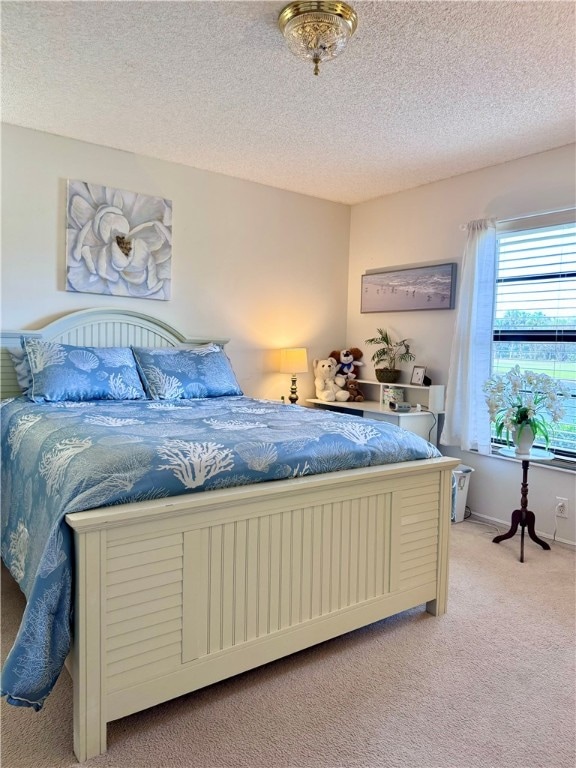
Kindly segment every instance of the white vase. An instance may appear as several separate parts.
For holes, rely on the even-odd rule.
[[[515,447],[515,454],[518,456],[528,456],[533,445],[535,438],[534,432],[529,425],[525,425],[520,431],[517,428],[513,433],[513,440]]]

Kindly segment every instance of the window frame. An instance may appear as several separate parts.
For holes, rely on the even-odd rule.
[[[499,342],[522,342],[529,343],[558,342],[561,332],[563,342],[576,343],[576,329],[557,326],[553,329],[528,329],[508,330],[496,328],[496,316],[497,304],[496,297],[498,283],[526,282],[527,280],[558,279],[566,277],[576,277],[576,271],[561,270],[525,276],[514,276],[498,280],[501,236],[509,235],[569,224],[576,224],[576,209],[571,208],[553,213],[496,221],[497,258],[496,277],[494,287],[494,303],[492,323],[492,345]],[[576,450],[572,451],[555,448],[549,448],[556,458],[542,463],[562,469],[576,470]],[[507,442],[492,437],[493,454]],[[492,346],[491,367],[494,372],[494,346]],[[571,394],[570,398],[576,398],[576,394]]]

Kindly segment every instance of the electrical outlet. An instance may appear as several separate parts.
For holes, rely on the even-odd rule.
[[[556,497],[556,502],[555,513],[556,517],[563,518],[568,518],[567,511],[567,505],[568,499],[561,497]]]

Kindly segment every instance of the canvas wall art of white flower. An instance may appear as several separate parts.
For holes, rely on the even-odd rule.
[[[67,263],[67,291],[161,300],[168,300],[171,296],[172,218],[172,201],[162,198],[75,180],[68,180],[67,197],[67,236],[66,241]]]

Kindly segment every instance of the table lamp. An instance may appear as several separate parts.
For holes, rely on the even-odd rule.
[[[307,348],[289,348],[280,350],[280,373],[291,373],[291,385],[289,399],[291,404],[295,404],[298,400],[297,389],[297,378],[295,374],[308,372]]]

